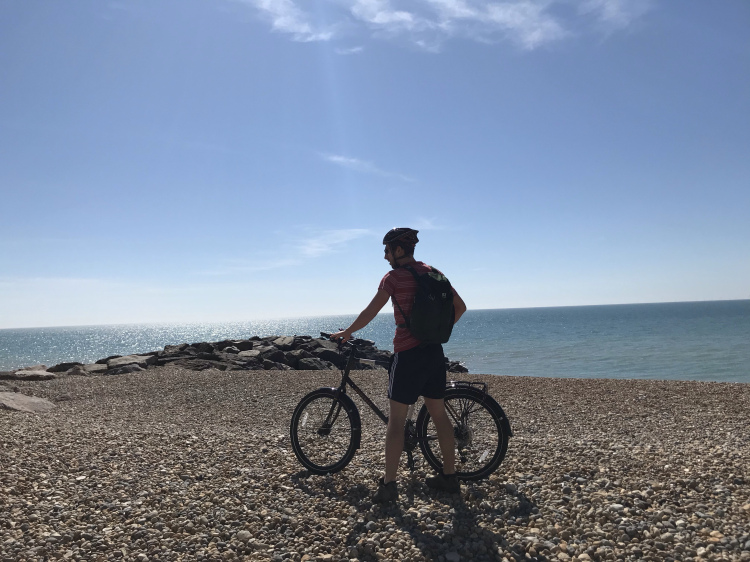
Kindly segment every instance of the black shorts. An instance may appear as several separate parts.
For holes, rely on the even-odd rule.
[[[430,344],[422,347],[418,346],[392,355],[389,373],[388,398],[404,404],[414,404],[420,396],[436,399],[444,398],[446,382],[446,365],[442,346],[438,344]]]

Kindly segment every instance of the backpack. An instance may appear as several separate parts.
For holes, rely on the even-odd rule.
[[[407,318],[396,298],[394,301],[406,322],[397,326],[407,328],[413,336],[424,344],[433,343],[445,343],[449,340],[453,327],[455,316],[452,287],[448,279],[438,271],[431,267],[429,272],[419,274],[413,267],[406,265],[405,269],[409,270],[414,277],[417,285],[411,315]]]

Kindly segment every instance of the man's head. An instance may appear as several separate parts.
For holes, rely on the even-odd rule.
[[[385,246],[385,257],[394,269],[399,266],[398,260],[402,258],[412,258],[415,246],[419,241],[417,235],[418,231],[410,228],[394,228],[387,233],[382,241]]]

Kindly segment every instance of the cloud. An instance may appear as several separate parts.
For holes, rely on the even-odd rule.
[[[508,41],[525,50],[532,50],[596,28],[611,30],[626,28],[652,8],[653,0],[582,0],[576,3],[572,0],[320,0],[316,4],[315,18],[301,7],[309,5],[301,0],[238,0],[255,7],[263,17],[271,21],[274,30],[290,34],[296,41],[327,41],[346,38],[345,34],[367,34],[375,38],[404,39],[426,50],[437,51],[449,39],[461,38],[486,43]],[[336,49],[337,54],[350,54],[361,52],[361,46],[350,49]],[[332,23],[321,25],[316,22],[316,18]]]
[[[302,255],[308,258],[314,258],[337,251],[348,242],[355,239],[371,234],[370,230],[364,229],[344,229],[340,230],[328,230],[306,238],[302,241],[301,250]]]
[[[301,265],[310,260],[339,251],[351,241],[372,234],[370,230],[364,229],[334,229],[321,231],[315,230],[307,232],[300,237],[280,244],[279,248],[274,250],[274,254],[284,254],[285,257],[262,257],[225,259],[216,267],[195,272],[199,275],[219,277],[241,274],[257,273]]]
[[[414,182],[414,179],[404,175],[383,170],[374,165],[373,163],[355,158],[352,158],[340,155],[322,154],[321,156],[326,160],[336,165],[362,173],[370,174],[399,179],[408,182]]]
[[[650,10],[652,9],[652,4],[651,0],[586,0],[579,8],[580,13],[593,15],[598,22],[611,29],[619,29],[627,27]]]
[[[293,0],[238,0],[244,3],[248,3],[254,6],[260,12],[262,16],[271,21],[273,30],[291,34],[294,40],[303,42],[324,41],[331,39],[333,31],[325,29],[317,29],[308,16]]]
[[[336,54],[343,55],[347,55],[358,54],[364,51],[364,47],[360,46],[349,48],[338,48],[335,50]]]

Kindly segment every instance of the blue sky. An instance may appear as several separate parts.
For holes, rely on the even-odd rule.
[[[382,258],[381,236],[394,225],[420,229],[417,257],[445,271],[471,309],[750,298],[750,5],[747,1],[567,0],[79,0],[75,2],[0,0],[0,328],[113,323],[222,321],[359,312],[369,301],[388,266]]]

